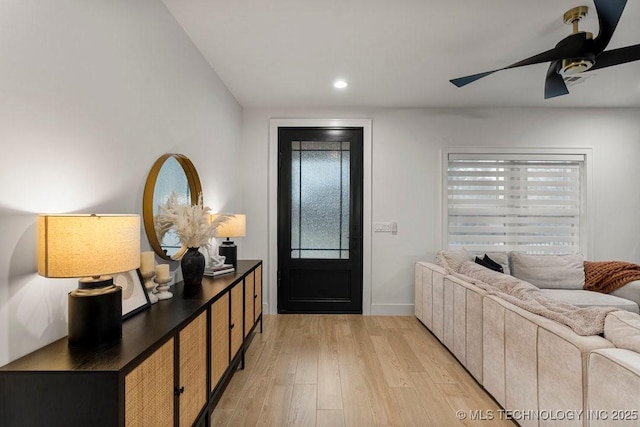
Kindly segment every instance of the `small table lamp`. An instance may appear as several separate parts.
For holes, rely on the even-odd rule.
[[[140,267],[140,215],[93,215],[41,215],[38,219],[38,273],[44,277],[57,278],[81,277],[77,288],[68,294],[68,338],[70,346],[93,347],[120,341],[122,333],[122,288],[114,285],[112,277],[102,275],[132,270]]]
[[[231,214],[232,216],[226,221],[219,225],[216,231],[216,237],[222,237],[227,239],[222,242],[218,249],[220,255],[225,257],[225,263],[232,264],[234,268],[237,268],[237,246],[229,239],[232,237],[244,237],[246,234],[246,215],[242,214]],[[216,218],[220,214],[212,215],[212,220]]]

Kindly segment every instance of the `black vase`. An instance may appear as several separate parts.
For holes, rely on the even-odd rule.
[[[203,254],[199,252],[198,248],[188,248],[181,260],[181,266],[184,284],[185,288],[199,286],[201,285],[205,267],[205,258]]]

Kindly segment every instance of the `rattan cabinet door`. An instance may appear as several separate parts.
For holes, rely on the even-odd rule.
[[[172,338],[125,376],[125,426],[130,427],[169,427],[174,425],[174,339]]]
[[[256,268],[255,273],[254,305],[254,323],[262,313],[262,267],[261,265]]]
[[[178,388],[179,394],[179,427],[192,426],[207,400],[208,395],[207,387],[207,313],[205,310],[179,332],[179,384]]]
[[[229,322],[229,293],[227,292],[215,302],[211,305],[211,324],[210,328],[211,332],[211,391],[213,392],[228,367],[230,362],[229,355],[229,339],[230,335]]]
[[[251,271],[244,280],[245,294],[244,319],[244,336],[247,337],[250,331],[254,324],[254,299],[255,273]]]
[[[244,336],[243,333],[243,313],[244,315],[243,306],[243,283],[239,282],[230,290],[231,296],[231,322],[230,326],[231,342],[231,358],[233,359],[241,348]]]

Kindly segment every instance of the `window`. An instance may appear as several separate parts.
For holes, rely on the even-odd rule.
[[[573,154],[481,153],[463,153],[449,152],[444,155],[447,163],[445,192],[446,212],[446,241],[449,248],[464,247],[472,252],[493,251],[519,251],[538,254],[550,253],[586,253],[583,236],[585,229],[585,199],[586,153]]]

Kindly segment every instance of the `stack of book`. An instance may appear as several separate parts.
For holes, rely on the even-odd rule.
[[[235,271],[235,269],[232,264],[223,264],[223,265],[215,267],[211,266],[205,266],[205,270],[204,274],[207,276],[216,276],[224,274],[231,273]]]

